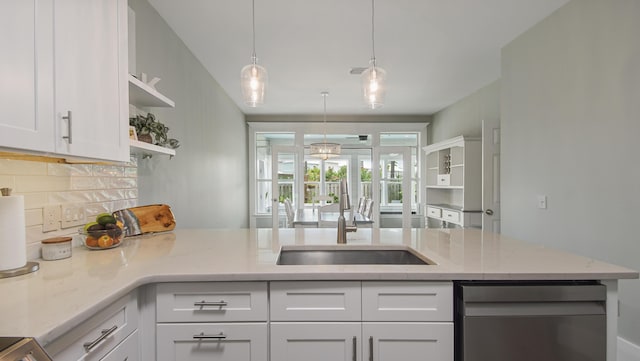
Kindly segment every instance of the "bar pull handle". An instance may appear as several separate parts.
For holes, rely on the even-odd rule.
[[[101,335],[93,341],[84,343],[83,346],[85,350],[85,352],[89,352],[97,345],[105,339],[110,335],[117,330],[118,326],[114,324],[114,326],[108,329],[104,329],[101,331]]]
[[[222,332],[218,333],[220,334],[212,335],[207,335],[203,333],[205,332],[201,332],[201,333],[197,335],[193,335],[193,339],[203,340],[204,339],[210,339],[221,340],[226,339],[227,336]]]
[[[373,353],[374,349],[373,344],[373,338],[371,335],[369,338],[369,361],[373,361],[374,359]]]
[[[203,300],[202,301],[196,302],[194,302],[194,306],[199,307],[224,307],[228,305],[228,303],[226,301],[222,300],[215,302],[210,302]]]
[[[68,126],[68,133],[67,135],[62,137],[64,139],[68,140],[68,144],[72,144],[72,113],[71,111],[67,111],[67,115],[62,117],[63,120],[67,120]]]
[[[357,338],[355,335],[352,340],[353,348],[353,354],[352,361],[357,361]]]

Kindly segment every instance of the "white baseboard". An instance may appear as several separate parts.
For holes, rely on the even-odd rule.
[[[617,361],[640,361],[640,346],[636,345],[618,336],[617,341]]]

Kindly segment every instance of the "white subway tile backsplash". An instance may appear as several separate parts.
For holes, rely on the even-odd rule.
[[[131,167],[125,167],[124,170],[124,177],[137,177],[137,168]]]
[[[92,176],[92,165],[88,164],[66,164],[50,163],[47,164],[48,168],[47,174],[51,176]]]
[[[6,175],[0,175],[0,188],[14,188],[14,180],[12,176]]]
[[[27,227],[31,226],[42,225],[43,223],[43,212],[41,208],[27,210],[25,210],[25,224]]]
[[[99,213],[112,212],[119,209],[137,206],[138,191],[137,186],[137,161],[136,157],[131,157],[131,163],[124,165],[66,164],[0,159],[0,187],[7,187],[12,188],[14,194],[23,195],[25,200],[25,211],[27,259],[35,259],[40,257],[41,240],[52,237],[67,235],[72,236],[76,235],[79,227],[75,227],[48,232],[42,232],[43,216],[43,207],[47,205],[57,205],[71,203],[84,205],[87,219],[94,217]]]
[[[45,204],[53,203],[48,201],[48,192],[35,192],[33,193],[26,193],[22,194],[24,197],[25,209],[31,209],[38,208],[42,209]]]
[[[0,159],[0,174],[5,175],[47,175],[47,163],[29,161],[25,161],[6,159]]]
[[[99,178],[95,177],[72,177],[71,180],[71,190],[91,190],[100,189],[105,187],[105,183]]]
[[[124,177],[120,178],[102,178],[102,179],[105,183],[106,188],[137,188],[137,178],[127,178]]]
[[[65,191],[70,190],[70,179],[66,177],[31,176],[17,175],[15,177],[15,186],[14,191],[21,193],[56,191]]]
[[[49,193],[48,198],[48,203],[82,203],[93,202],[98,201],[94,194],[94,191],[70,191],[68,192],[59,192]]]
[[[124,167],[120,166],[110,166],[98,165],[94,165],[93,170],[93,175],[96,176],[109,176],[114,177],[123,176],[124,174]]]

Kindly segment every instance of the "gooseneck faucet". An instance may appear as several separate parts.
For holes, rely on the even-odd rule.
[[[346,221],[344,215],[344,211],[351,208],[349,195],[347,183],[345,179],[342,179],[340,185],[339,210],[339,216],[337,224],[337,244],[346,244],[346,232],[357,232],[357,227],[354,219],[353,225],[347,226]]]

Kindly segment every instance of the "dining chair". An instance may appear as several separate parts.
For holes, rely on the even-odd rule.
[[[371,219],[373,211],[373,203],[374,203],[372,199],[367,199],[366,202],[364,210],[361,214],[369,219]]]
[[[289,199],[285,199],[284,201],[286,217],[287,217],[287,227],[289,228],[293,228],[294,226],[293,224],[295,215],[295,211]]]
[[[328,205],[322,206],[318,208],[318,228],[333,228],[337,227],[337,221],[339,210],[339,203],[333,203]]]

